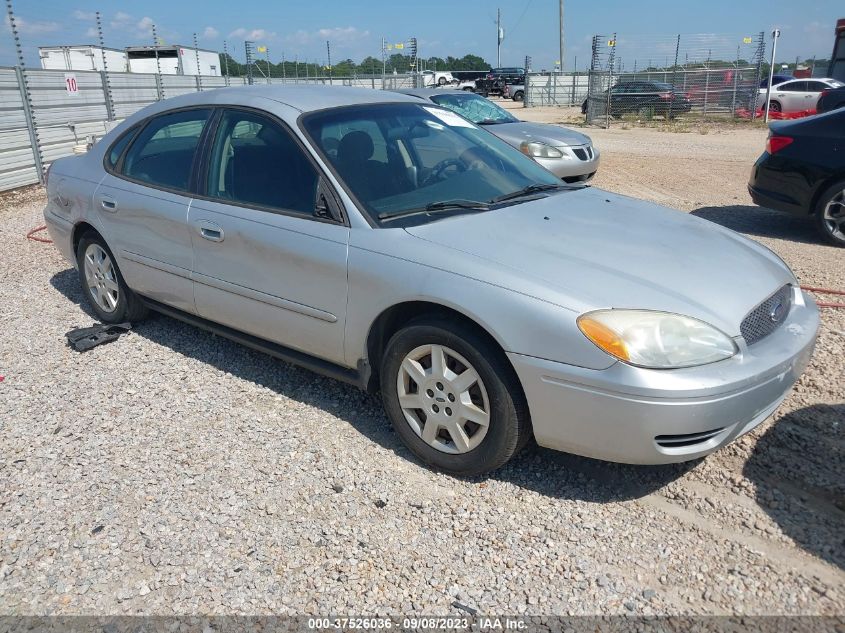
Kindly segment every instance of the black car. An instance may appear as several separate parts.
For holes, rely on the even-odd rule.
[[[770,132],[765,151],[753,167],[748,188],[754,202],[758,205],[806,217],[812,216],[821,234],[831,243],[845,247],[845,108],[793,121],[776,122],[770,125]]]
[[[845,107],[845,86],[842,87],[827,89],[821,93],[816,109],[818,113],[828,112],[840,108]]]
[[[483,78],[476,80],[476,92],[486,96],[493,94],[503,95],[505,86],[515,84],[524,85],[525,77],[525,69],[518,67],[502,67],[491,69]]]
[[[665,116],[670,118],[678,114],[690,112],[691,108],[691,103],[689,95],[667,83],[652,81],[630,81],[619,83],[612,87],[608,104],[607,90],[600,99],[594,99],[595,106],[603,114],[608,107],[611,116],[616,117],[628,113],[648,113]],[[582,105],[582,113],[587,114],[589,98]]]

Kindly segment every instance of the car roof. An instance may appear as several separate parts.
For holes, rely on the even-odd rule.
[[[815,77],[797,78],[793,77],[779,85],[787,83],[791,83],[801,81],[811,81],[830,82],[839,81],[831,78]]]
[[[327,108],[352,105],[394,102],[405,102],[414,101],[411,97],[390,91],[342,86],[308,85],[264,85],[241,86],[216,89],[211,91],[195,92],[171,98],[161,103],[165,106],[162,110],[188,106],[224,104],[236,105],[240,104],[247,105],[258,97],[282,103],[303,112],[308,112]]]

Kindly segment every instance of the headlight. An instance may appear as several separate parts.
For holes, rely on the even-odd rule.
[[[543,143],[525,141],[520,146],[520,150],[526,155],[537,158],[560,158],[565,155],[559,150]]]
[[[578,326],[584,335],[602,350],[624,362],[637,366],[663,369],[687,367],[707,364],[731,357],[737,352],[736,345],[728,336],[710,325],[696,319],[671,313],[641,310],[599,310],[582,315],[577,319]]]

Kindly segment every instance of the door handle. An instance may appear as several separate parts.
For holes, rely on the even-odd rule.
[[[106,197],[100,197],[100,203],[101,207],[106,211],[111,212],[115,212],[117,209],[117,202],[113,199]]]
[[[222,229],[219,225],[209,222],[203,222],[198,224],[199,234],[205,239],[215,242],[222,242],[224,238],[224,233]]]

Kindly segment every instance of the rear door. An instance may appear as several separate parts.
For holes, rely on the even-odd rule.
[[[193,274],[197,312],[203,317],[258,337],[335,362],[342,362],[347,289],[347,250],[349,230],[343,223],[315,212],[320,172],[296,137],[283,123],[268,114],[248,109],[228,108],[223,110],[213,138],[209,138],[206,163],[188,217],[194,253]]]
[[[815,110],[822,92],[831,88],[831,87],[821,81],[807,80],[807,91],[805,94],[805,104],[804,109]]]
[[[807,81],[789,81],[776,86],[776,90],[772,99],[780,102],[783,113],[790,113],[799,112],[805,109],[805,98],[807,90]]]
[[[211,113],[207,107],[166,112],[151,118],[130,140],[127,147],[121,147],[126,138],[120,138],[106,157],[107,174],[94,193],[94,204],[108,243],[129,286],[138,293],[189,312],[195,312],[191,267],[193,255],[187,217],[191,196],[190,191],[197,149]]]

